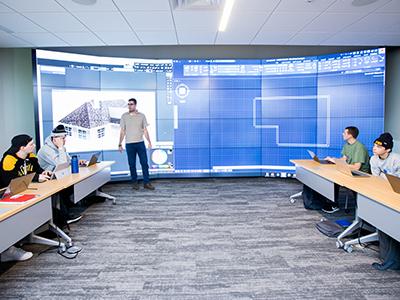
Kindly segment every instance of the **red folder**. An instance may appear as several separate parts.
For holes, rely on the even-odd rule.
[[[33,194],[24,194],[22,195],[17,195],[10,197],[8,196],[0,200],[1,203],[23,203],[30,200],[34,199],[37,196]]]

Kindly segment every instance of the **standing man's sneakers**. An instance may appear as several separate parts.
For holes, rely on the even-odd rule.
[[[33,253],[31,252],[24,251],[23,249],[15,247],[16,246],[12,246],[6,250],[2,253],[1,254],[1,262],[18,261],[24,261],[30,259],[33,255]]]
[[[135,182],[137,183],[133,183],[132,188],[135,190],[139,190],[140,186],[139,188],[139,183]]]
[[[155,187],[150,183],[145,183],[144,186],[145,189],[154,190],[155,190]]]
[[[72,214],[70,214],[67,219],[67,223],[68,225],[79,221],[82,217],[82,215],[76,214],[78,215]]]

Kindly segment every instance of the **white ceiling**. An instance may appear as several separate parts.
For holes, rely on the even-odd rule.
[[[81,5],[69,0],[0,0],[0,47],[48,47],[128,45],[303,45],[366,46],[400,46],[400,0],[235,0],[231,17],[225,32],[217,32],[222,11],[201,9],[175,10],[169,0],[99,0],[93,5]],[[357,6],[352,2],[373,2],[363,6]]]

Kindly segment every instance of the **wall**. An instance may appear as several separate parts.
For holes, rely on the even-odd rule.
[[[394,152],[400,153],[400,47],[391,49],[388,54],[386,65],[386,75],[385,98],[385,131],[391,132],[394,138]]]
[[[0,155],[9,148],[11,139],[15,134],[25,133],[34,136],[35,131],[34,122],[34,110],[33,91],[32,74],[31,49],[0,49],[0,110],[1,114],[0,123]]]

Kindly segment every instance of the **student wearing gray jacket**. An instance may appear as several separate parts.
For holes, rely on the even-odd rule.
[[[387,132],[385,132],[378,137],[374,142],[373,151],[374,154],[370,161],[371,170],[373,175],[378,176],[385,177],[385,174],[389,174],[400,177],[400,157],[397,153],[392,153],[393,143],[393,138],[391,134]],[[378,229],[378,233],[380,245],[380,257],[382,261],[381,263],[376,262],[372,264],[375,269],[383,271],[389,269],[400,269],[400,243],[393,238]]]
[[[51,135],[47,137],[44,144],[40,149],[37,154],[39,163],[41,167],[45,170],[53,171],[58,164],[65,163],[69,163],[71,159],[69,155],[66,151],[65,145],[67,133],[63,125],[59,125],[53,129]]]

